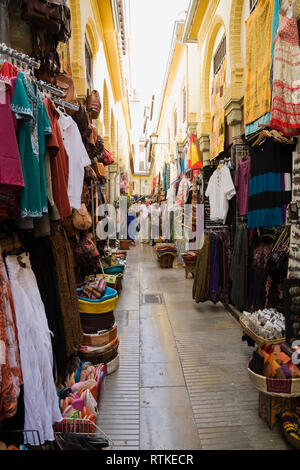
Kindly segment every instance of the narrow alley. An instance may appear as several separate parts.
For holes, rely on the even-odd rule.
[[[128,265],[124,282],[127,296],[121,297],[115,312],[119,335],[122,339],[120,346],[120,366],[118,371],[105,379],[100,405],[98,424],[112,439],[116,450],[146,450],[150,449],[165,450],[198,450],[265,450],[289,448],[277,430],[270,430],[258,415],[258,393],[250,382],[246,368],[251,352],[247,344],[241,341],[242,333],[239,323],[219,303],[216,307],[211,303],[196,305],[192,298],[192,279],[186,279],[182,268],[167,270],[160,269],[153,248],[148,245],[139,245],[128,252]]]

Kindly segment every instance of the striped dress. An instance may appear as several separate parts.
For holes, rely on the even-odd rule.
[[[292,161],[292,154],[294,146],[284,144],[277,142],[273,139],[267,139],[263,144],[250,148],[251,160],[251,178],[249,186],[248,217],[248,229],[263,227],[276,227],[285,224],[287,206],[291,200],[291,183]]]

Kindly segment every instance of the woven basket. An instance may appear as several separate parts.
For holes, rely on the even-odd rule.
[[[254,340],[256,344],[260,346],[264,344],[268,345],[272,345],[284,343],[286,340],[286,338],[275,339],[271,340],[265,339],[265,338],[258,335],[246,326],[242,319],[240,319],[240,324],[242,329],[248,336]]]
[[[84,333],[89,334],[94,334],[100,331],[113,328],[115,323],[115,319],[113,311],[98,315],[92,314],[93,315],[85,314],[80,313],[80,319],[82,327]]]
[[[117,340],[114,345],[110,347],[104,352],[85,352],[79,351],[78,355],[80,359],[84,362],[90,362],[94,365],[102,364],[106,364],[116,358],[118,354],[119,342],[119,340]]]
[[[255,373],[251,370],[251,359],[248,365],[248,372],[250,379],[255,387],[261,392],[272,396],[285,397],[296,397],[300,396],[300,378],[296,379],[267,379],[267,377],[259,375]],[[285,384],[290,388],[290,392],[286,393],[279,390],[282,389],[281,384]]]
[[[85,346],[95,347],[99,347],[103,346],[112,341],[117,337],[117,324],[115,323],[113,327],[109,330],[104,332],[105,333],[93,334],[84,334],[82,344]]]
[[[106,364],[105,365],[105,375],[109,375],[113,373],[117,370],[118,370],[119,366],[119,352],[118,355],[112,360]]]
[[[86,354],[90,353],[94,354],[99,353],[103,353],[107,352],[110,348],[114,347],[114,346],[118,341],[119,343],[119,337],[117,336],[112,340],[103,345],[99,346],[88,346],[82,345],[80,349],[81,354],[82,353],[86,353]]]
[[[166,255],[158,256],[158,260],[160,265],[160,268],[168,269],[173,268],[173,265],[176,255],[170,254],[164,254]]]

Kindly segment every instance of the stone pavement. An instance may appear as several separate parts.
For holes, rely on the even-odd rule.
[[[152,246],[142,245],[130,249],[123,288],[115,313],[120,339],[120,368],[115,374],[106,377],[101,397],[98,424],[114,442],[114,449],[121,450],[241,450],[278,450],[289,449],[278,430],[270,430],[258,415],[258,393],[251,383],[245,368],[253,350],[241,341],[241,330],[237,322],[220,304],[216,306],[209,302],[197,305],[192,299],[192,279],[185,279],[185,273],[183,268],[164,270],[159,267]]]

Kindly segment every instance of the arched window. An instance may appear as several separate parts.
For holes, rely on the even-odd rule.
[[[216,75],[220,69],[224,60],[226,56],[226,36],[224,36],[215,54],[213,59],[214,63],[214,75]]]
[[[182,122],[185,123],[187,118],[187,90],[185,85],[182,92]]]
[[[174,133],[174,139],[176,139],[177,133],[177,109],[175,109],[174,112],[174,129],[173,127]]]
[[[254,11],[257,5],[258,1],[259,0],[250,0],[250,14]]]
[[[87,40],[86,38],[85,45],[85,54],[86,74],[86,78],[89,89],[91,92],[93,89],[93,58],[91,49]]]

